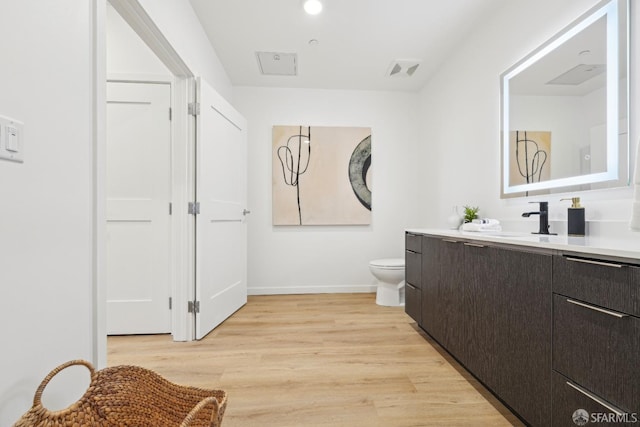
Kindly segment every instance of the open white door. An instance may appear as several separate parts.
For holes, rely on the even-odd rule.
[[[170,85],[127,82],[107,82],[107,204],[107,334],[142,334],[171,332],[171,315],[169,307],[170,285],[170,132]]]
[[[246,268],[247,256],[246,225],[245,220],[246,212],[247,150],[246,121],[232,106],[204,81],[197,78],[197,99],[201,110],[196,120],[196,200],[199,205],[199,212],[196,216],[196,339],[201,339],[247,302]]]

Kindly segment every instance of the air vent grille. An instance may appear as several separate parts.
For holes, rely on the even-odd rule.
[[[297,76],[297,54],[293,53],[265,52],[256,52],[259,67],[261,74],[265,75],[284,76]]]
[[[412,77],[420,65],[420,60],[394,60],[391,64],[388,70],[387,75],[391,77]]]
[[[601,74],[606,72],[606,64],[580,64],[546,83],[552,85],[579,85]]]

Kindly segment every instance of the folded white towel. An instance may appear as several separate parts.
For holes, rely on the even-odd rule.
[[[472,223],[477,224],[495,225],[499,225],[500,224],[499,220],[495,219],[484,218],[480,219],[476,219],[472,220]]]

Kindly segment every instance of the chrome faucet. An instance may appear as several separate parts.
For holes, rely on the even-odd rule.
[[[549,233],[548,212],[548,202],[544,201],[545,202],[528,202],[531,203],[539,203],[539,211],[531,212],[526,212],[522,214],[522,217],[529,217],[532,215],[539,215],[539,232],[532,232],[532,234],[554,235],[558,233]]]

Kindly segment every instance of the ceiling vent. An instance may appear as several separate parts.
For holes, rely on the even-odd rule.
[[[580,64],[546,83],[552,85],[579,85],[605,72],[606,70],[606,64]]]
[[[387,75],[391,77],[411,77],[416,71],[420,64],[420,60],[394,60],[391,64],[388,70]]]
[[[256,55],[260,71],[263,75],[288,76],[297,76],[297,54],[293,53],[261,52],[256,52]]]

